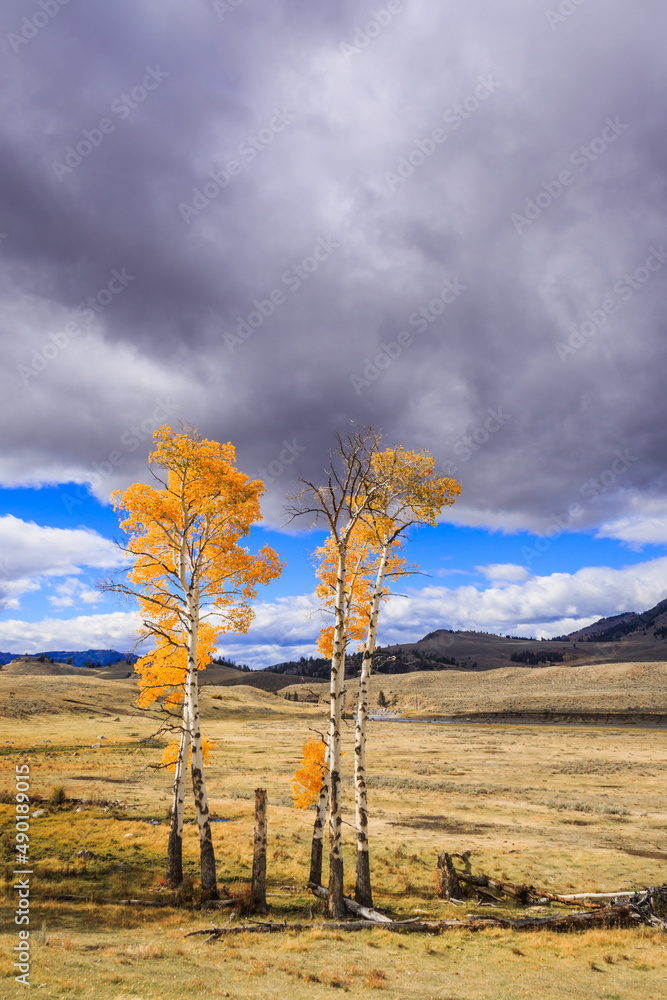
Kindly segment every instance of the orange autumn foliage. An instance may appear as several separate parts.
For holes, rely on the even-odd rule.
[[[346,609],[346,641],[358,641],[358,649],[362,648],[367,634],[372,595],[380,558],[378,537],[361,521],[352,532],[347,548],[347,565],[345,601]],[[317,596],[323,601],[324,607],[330,609],[334,606],[338,559],[338,552],[334,541],[331,535],[322,547],[315,551],[321,561],[316,573],[320,581],[316,589]],[[318,649],[325,658],[332,658],[335,626],[329,625],[322,630],[318,639]],[[395,578],[408,572],[406,559],[393,554],[388,561],[386,579]],[[383,600],[388,599],[389,591],[384,589]],[[402,545],[398,540],[393,547],[398,550]]]
[[[197,669],[204,669],[215,654],[217,640],[223,632],[246,633],[254,615],[250,605],[257,588],[278,576],[283,568],[275,551],[267,546],[254,556],[238,543],[261,518],[259,502],[265,486],[236,469],[234,446],[200,438],[196,431],[176,432],[165,424],[154,433],[155,448],[148,457],[151,470],[162,489],[140,482],[112,495],[114,507],[127,513],[120,526],[127,534],[126,551],[134,562],[127,576],[128,583],[114,588],[138,599],[142,623],[141,636],[157,641],[154,649],[135,664],[140,677],[139,705],[144,708],[161,699],[174,706],[181,700],[194,618],[197,622]]]
[[[179,741],[172,741],[164,748],[161,760],[161,763],[166,766],[169,771],[174,772],[179,753]],[[208,765],[210,761],[210,752],[216,746],[218,741],[208,739],[202,735],[201,739],[204,764]],[[190,748],[189,758],[186,766],[190,766],[192,758],[192,749]]]
[[[324,769],[325,743],[313,737],[302,747],[303,759],[300,768],[294,773],[293,788],[293,798],[295,807],[306,809],[318,799],[322,783],[322,777]]]
[[[377,481],[384,482],[386,486],[371,504],[371,519],[376,525],[384,519],[388,522],[379,533],[384,535],[389,522],[393,522],[399,530],[411,523],[417,523],[435,525],[442,507],[452,505],[460,494],[460,484],[451,478],[435,473],[435,459],[423,451],[408,451],[400,447],[393,447],[377,453],[372,458],[373,475]]]

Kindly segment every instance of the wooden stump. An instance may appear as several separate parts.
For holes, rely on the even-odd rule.
[[[438,868],[440,872],[440,894],[442,898],[448,899],[452,897],[459,900],[461,897],[461,889],[457,874],[450,854],[444,852],[438,855]]]
[[[267,793],[265,789],[255,789],[255,815],[254,848],[252,872],[252,902],[254,911],[261,914],[269,913],[266,898],[266,863],[267,841]]]

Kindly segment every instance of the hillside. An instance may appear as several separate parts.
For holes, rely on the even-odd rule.
[[[667,660],[667,599],[642,614],[628,612],[602,619],[569,635],[546,641],[481,632],[437,629],[416,642],[394,644],[378,648],[373,668],[376,675],[448,670],[485,671],[507,667],[517,662],[528,667],[556,663],[570,666],[609,662],[658,662]],[[274,665],[266,671],[299,677],[304,680],[323,679],[329,676],[329,661],[312,657]],[[346,659],[346,676],[358,676],[361,658],[354,653]]]
[[[109,680],[136,679],[133,660],[120,660],[104,667],[82,667],[60,661],[54,661],[36,656],[21,656],[0,664],[0,677],[35,676],[44,677],[75,676]],[[213,686],[245,686],[269,692],[275,692],[293,683],[293,678],[265,671],[251,671],[215,662],[210,664],[200,675],[200,684],[202,688]]]
[[[50,660],[60,663],[65,663],[69,660],[72,666],[79,667],[107,666],[120,662],[136,662],[138,655],[131,653],[125,653],[110,649],[90,649],[83,651],[64,650],[56,651],[52,650],[39,653],[22,655],[15,653],[0,652],[0,665],[7,664],[17,659],[38,659],[42,657],[46,660]]]
[[[560,664],[566,668],[601,663],[662,662],[667,660],[667,599],[643,613],[627,612],[604,618],[571,634],[547,641],[481,632],[440,629],[431,632],[416,642],[378,647],[373,668],[376,675],[454,671],[479,672],[501,669],[516,665],[521,668]],[[96,676],[108,679],[123,679],[131,676],[137,656],[116,650],[90,650],[82,651],[52,651],[29,657],[0,652],[0,671],[10,674],[57,675],[94,672]],[[275,692],[295,684],[329,679],[330,661],[315,657],[302,657],[297,661],[285,661],[260,670],[248,670],[222,658],[210,664],[202,678],[202,685],[229,686],[244,685]],[[358,676],[361,664],[361,654],[351,653],[346,660],[346,677]]]
[[[121,660],[109,666],[100,668],[80,667],[65,662],[57,661],[53,662],[45,658],[43,660],[38,657],[19,657],[8,663],[0,664],[0,676],[56,676],[77,675],[83,677],[94,677],[109,680],[125,679],[134,676],[134,662],[125,660]]]
[[[586,639],[590,642],[602,642],[619,641],[625,637],[629,638],[647,634],[652,630],[655,638],[665,638],[667,631],[667,600],[664,600],[653,608],[641,614],[622,616],[617,616],[617,619],[604,619],[589,628],[594,630]]]
[[[618,615],[600,619],[590,625],[575,631],[565,636],[558,638],[568,638],[571,640],[583,640],[587,639],[591,636],[600,634],[618,626],[634,622],[640,617],[636,612],[627,612]]]
[[[472,721],[497,721],[574,722],[667,725],[667,662],[655,663],[626,662],[569,667],[555,666],[534,670],[513,667],[481,672],[446,671],[371,677],[370,704],[379,713],[379,704],[384,701],[390,709],[406,717],[460,719]],[[308,684],[308,700],[316,699],[324,710],[328,701],[328,686],[325,681]],[[347,686],[345,711],[352,714],[356,707],[357,685],[351,681]],[[304,687],[295,685],[282,692],[285,697],[304,697]]]

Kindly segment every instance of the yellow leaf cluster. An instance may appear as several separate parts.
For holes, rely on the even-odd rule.
[[[351,534],[347,549],[346,593],[345,597],[346,615],[346,641],[357,640],[359,649],[363,648],[368,628],[373,590],[380,557],[378,535],[362,522],[358,522]],[[321,561],[316,573],[320,581],[315,592],[327,609],[334,606],[338,561],[338,552],[334,541],[330,536],[325,543],[315,554]],[[333,655],[334,625],[329,625],[322,630],[318,639],[318,649],[323,657],[329,658]],[[393,554],[387,564],[386,579],[393,579],[405,572],[406,560]],[[389,597],[389,591],[385,589],[382,596],[384,601]],[[396,551],[402,545],[398,539],[393,547]]]
[[[460,484],[453,479],[436,473],[434,458],[423,451],[409,451],[398,446],[374,454],[372,461],[373,475],[377,481],[386,483],[386,487],[374,505],[379,514],[389,514],[397,523],[410,521],[434,525],[442,507],[452,505],[460,494]]]
[[[293,788],[293,798],[295,807],[305,809],[318,800],[322,783],[322,777],[324,769],[325,743],[320,739],[313,737],[302,747],[303,759],[300,768],[294,773]]]
[[[172,741],[164,748],[161,760],[162,764],[166,766],[168,770],[174,772],[178,758],[179,748],[179,741]],[[210,740],[203,736],[201,737],[203,758],[204,765],[208,765],[210,761],[210,752],[216,746],[218,741]],[[190,751],[187,766],[190,766],[192,759],[192,750],[190,747]]]
[[[175,630],[170,640],[161,639],[152,651],[139,659],[135,665],[135,672],[139,674],[139,694],[137,700],[138,707],[147,708],[158,700],[164,700],[167,707],[174,707],[180,703],[186,678],[188,662],[188,651],[187,644],[174,644]],[[199,625],[197,648],[197,670],[204,670],[215,655],[218,631],[208,622],[203,622]]]
[[[136,664],[140,678],[140,705],[145,707],[163,696],[176,703],[185,678],[193,607],[199,617],[197,667],[203,669],[215,653],[216,640],[223,632],[246,633],[254,616],[250,604],[260,586],[279,576],[283,567],[276,552],[267,546],[254,556],[238,543],[261,518],[260,501],[265,486],[236,469],[234,445],[207,440],[190,430],[177,433],[165,424],[154,433],[155,448],[149,456],[150,466],[162,488],[140,483],[112,494],[114,508],[126,514],[120,525],[127,535],[126,549],[134,561],[127,577],[138,600],[143,623],[142,636],[157,639],[156,648]]]

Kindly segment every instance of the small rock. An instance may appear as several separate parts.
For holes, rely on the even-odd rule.
[[[101,743],[98,743],[91,745],[91,748],[99,748],[101,747]]]
[[[78,852],[77,851],[76,858],[82,858],[86,859],[95,857],[92,851],[85,849]]]
[[[83,806],[79,806],[76,810],[77,814],[79,812],[85,811],[85,807]]]
[[[33,811],[32,816],[34,818],[36,818],[46,814],[46,810],[44,809],[40,809]]]
[[[105,736],[101,735],[96,738],[99,740],[103,740],[108,739]]]
[[[130,838],[134,836],[134,834],[132,833],[127,833],[123,836],[126,838]]]
[[[117,721],[121,721],[120,718],[121,717],[117,717],[111,721],[115,721],[113,722]]]

